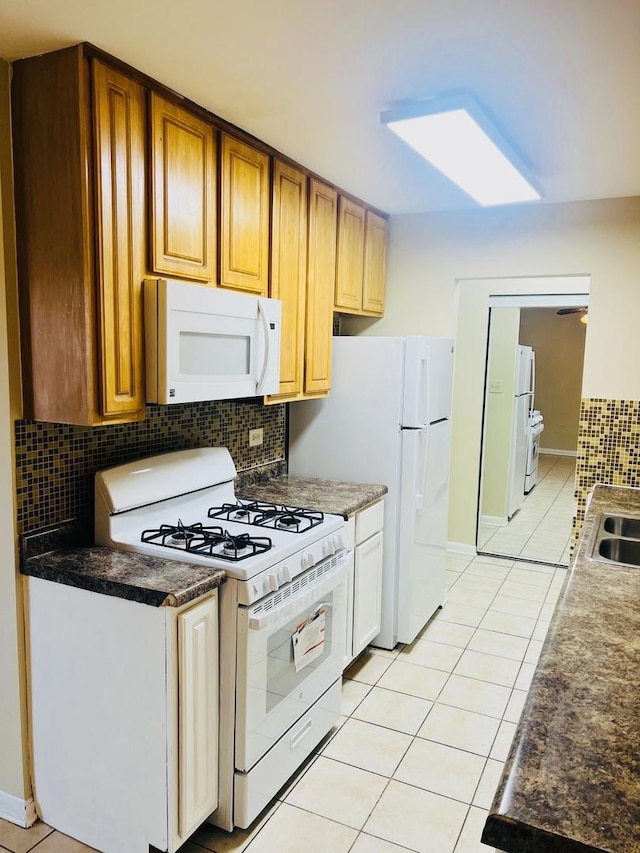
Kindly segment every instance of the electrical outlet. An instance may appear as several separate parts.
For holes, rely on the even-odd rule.
[[[257,428],[249,430],[249,446],[252,447],[258,446],[263,444],[263,428]]]
[[[503,393],[503,382],[500,380],[490,380],[489,385],[489,393],[499,393],[499,394]]]

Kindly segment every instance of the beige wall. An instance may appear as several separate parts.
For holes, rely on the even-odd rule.
[[[460,279],[588,274],[591,278],[589,322],[586,336],[583,396],[640,400],[640,341],[636,319],[640,314],[640,197],[553,205],[540,205],[392,217],[386,316],[375,324],[356,320],[346,324],[346,331],[388,335],[413,333],[457,336],[454,400],[449,540],[472,547],[475,539],[482,399],[488,304],[488,292],[482,286],[475,294],[465,287],[463,297],[456,283]]]
[[[24,663],[24,632],[22,612],[21,577],[17,571],[17,551],[16,547],[13,418],[20,414],[16,392],[19,387],[19,372],[13,364],[13,411],[10,401],[9,368],[9,338],[14,343],[17,330],[15,292],[15,247],[9,131],[9,66],[0,60],[0,216],[0,540],[4,545],[4,553],[0,562],[0,791],[23,800],[30,796],[26,746],[27,738]]]
[[[557,308],[527,308],[522,310],[520,322],[520,344],[533,346],[536,356],[536,386],[535,407],[543,413],[545,429],[541,437],[541,448],[576,452],[581,395],[586,327],[577,314],[557,315]]]
[[[513,390],[516,377],[516,357],[520,327],[520,309],[516,307],[506,308],[492,309],[488,366],[488,381],[485,396],[485,419],[482,468],[481,512],[487,522],[506,523],[508,515],[509,494],[512,475],[511,471],[514,412],[515,403]]]

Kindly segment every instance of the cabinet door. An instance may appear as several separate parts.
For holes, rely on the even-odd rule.
[[[379,632],[381,623],[381,592],[382,570],[383,534],[382,530],[355,548],[354,602],[353,621],[353,656],[358,655]]]
[[[367,211],[365,222],[364,272],[363,281],[363,291],[362,306],[363,312],[379,316],[384,315],[385,301],[386,267],[388,228],[387,220],[371,211]]]
[[[215,216],[216,183],[215,154],[215,136],[213,127],[185,110],[151,93],[151,124],[152,130],[151,157],[153,182],[152,193],[152,269],[158,273],[179,276],[205,282],[214,281],[216,273],[215,239],[216,235]]]
[[[326,395],[330,389],[331,378],[332,335],[335,275],[337,219],[337,191],[312,178],[310,188],[307,297],[305,352],[305,393],[311,395]]]
[[[221,250],[220,284],[229,288],[243,290],[266,296],[268,288],[269,242],[269,156],[223,133],[222,140]]]
[[[354,561],[349,561],[349,565],[347,571],[347,589],[346,612],[345,655],[343,661],[343,672],[354,659],[353,648],[353,611],[354,589]]]
[[[280,383],[280,393],[269,398],[274,402],[300,395],[303,389],[306,287],[307,233],[307,174],[276,160],[274,167],[270,296],[282,300]]]
[[[143,87],[94,59],[92,63],[94,135],[96,171],[96,213],[98,292],[98,309],[100,328],[101,407],[104,418],[142,415],[144,411],[142,336],[142,281],[145,270],[145,103]]]
[[[341,196],[339,202],[337,260],[335,298],[335,310],[360,313],[362,306],[364,253],[365,211],[362,206]]]
[[[213,596],[178,615],[179,746],[179,830],[181,838],[187,837],[217,807],[218,791],[218,633],[217,596]]]

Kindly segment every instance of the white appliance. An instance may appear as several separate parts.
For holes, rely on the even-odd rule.
[[[142,459],[95,474],[95,541],[109,547],[224,569],[228,578],[220,588],[220,727],[219,808],[209,819],[224,829],[249,826],[340,716],[341,680],[346,631],[347,576],[352,569],[353,554],[345,548],[341,531],[345,519],[313,510],[235,499],[234,489],[235,467],[227,448],[199,448]]]
[[[333,337],[333,383],[329,398],[290,405],[289,470],[291,474],[384,484],[389,490],[385,498],[381,629],[372,645],[391,649],[399,642],[410,643],[444,600],[450,439],[450,416],[453,367],[453,340],[444,337]]]
[[[529,414],[527,429],[526,473],[525,476],[525,494],[529,494],[538,482],[538,468],[540,437],[544,429],[543,416],[539,410],[531,410]]]
[[[529,418],[529,413],[533,409],[535,374],[535,356],[532,348],[528,346],[517,346],[516,351],[515,376],[513,393],[515,398],[514,402],[511,441],[510,485],[508,503],[508,515],[510,519],[521,506],[524,499],[527,456],[527,442]]]
[[[144,281],[145,348],[146,352],[146,402],[165,404],[236,398],[276,393],[279,389],[281,316],[281,301],[226,291],[218,288],[161,279]]]

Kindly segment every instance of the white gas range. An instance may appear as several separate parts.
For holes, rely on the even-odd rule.
[[[236,499],[234,491],[235,467],[227,448],[201,448],[159,455],[98,472],[95,482],[95,542],[119,549],[224,569],[228,578],[220,589],[220,727],[219,808],[209,820],[225,829],[248,826],[334,724],[340,713],[341,680],[346,624],[347,580],[354,558],[345,547],[341,531],[345,519],[313,510]]]

